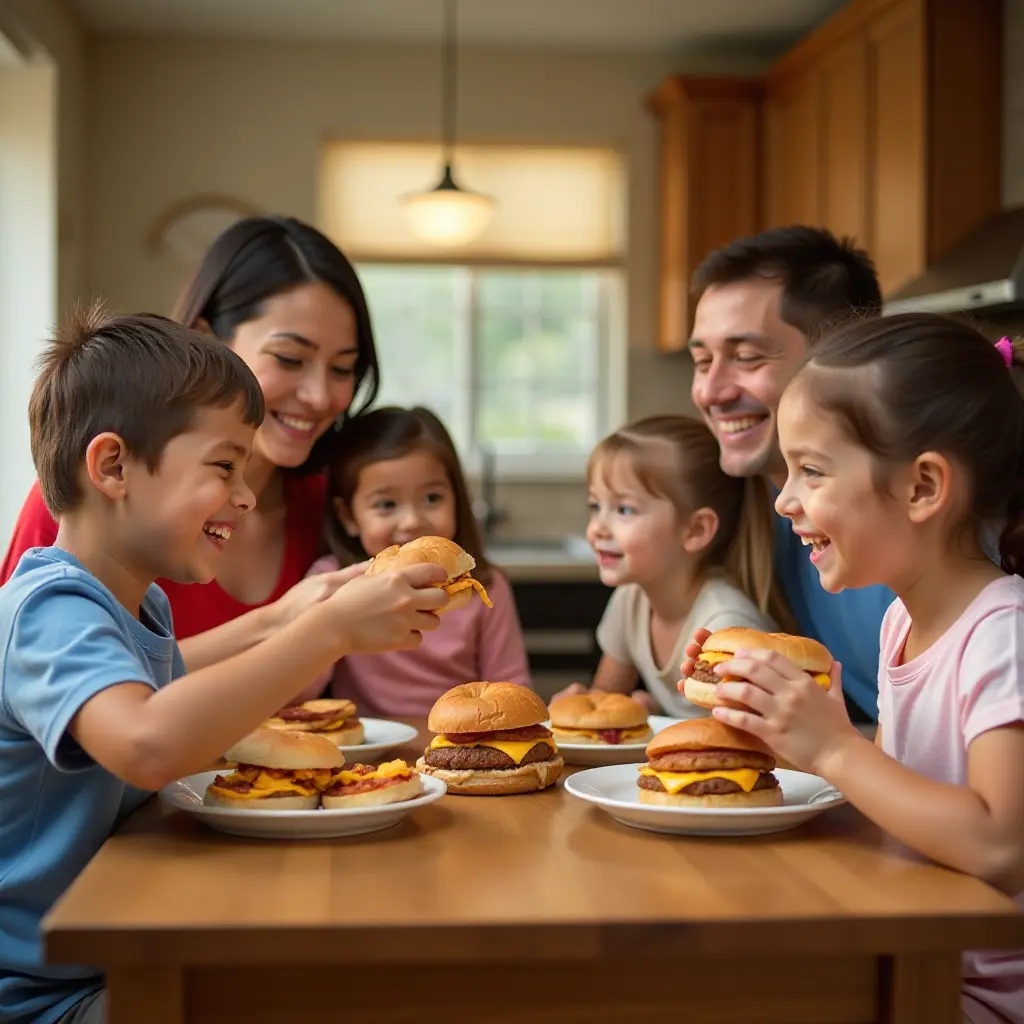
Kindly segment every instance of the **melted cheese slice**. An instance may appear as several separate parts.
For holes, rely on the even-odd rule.
[[[720,778],[735,782],[745,793],[752,791],[761,772],[754,769],[743,769],[696,772],[678,772],[656,771],[647,767],[641,767],[639,774],[656,777],[660,781],[667,792],[674,795],[693,783],[716,778]]]
[[[292,793],[302,796],[310,796],[315,794],[287,779],[276,779],[261,772],[252,784],[252,789],[246,793],[241,793],[236,790],[210,785],[209,790],[237,799],[253,799],[266,797],[273,793]],[[233,773],[227,778],[243,777],[238,773]]]
[[[697,659],[710,665],[718,664],[732,659],[735,655],[721,652],[702,652]]]
[[[442,735],[437,735],[432,741],[430,745],[433,749],[449,747],[490,747],[498,750],[507,755],[518,765],[526,755],[537,743],[542,742],[549,744],[553,749],[558,750],[552,738],[546,738],[521,741],[483,741],[463,744],[451,742]]]
[[[830,676],[825,673],[817,674],[812,675],[813,680],[821,687],[826,690],[830,688]]]
[[[482,600],[487,607],[492,608],[493,604],[489,598],[485,589],[479,581],[471,578],[460,579],[453,583],[444,586],[443,588],[450,596],[460,591],[470,588],[475,589],[479,594]]]
[[[386,779],[413,775],[405,760],[394,760],[378,765],[373,772],[360,774],[352,771],[341,770],[331,777],[330,785],[340,784],[345,785],[356,782],[377,779]]]

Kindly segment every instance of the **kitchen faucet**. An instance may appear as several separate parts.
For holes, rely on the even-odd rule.
[[[495,528],[507,519],[507,514],[496,506],[496,453],[490,445],[483,444],[479,446],[480,456],[480,497],[473,502],[473,512],[481,526],[484,542],[490,540]]]

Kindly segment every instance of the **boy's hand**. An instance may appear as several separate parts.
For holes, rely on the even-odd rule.
[[[309,608],[329,598],[343,585],[356,578],[363,575],[370,562],[364,561],[351,566],[305,578],[293,586],[280,598],[274,604],[273,608],[276,628],[281,628],[289,623]]]
[[[714,666],[715,674],[739,676],[744,680],[718,683],[720,697],[749,707],[749,711],[719,706],[712,710],[713,715],[725,723],[759,737],[776,753],[799,769],[820,775],[827,773],[823,767],[830,755],[851,738],[859,735],[850,722],[842,695],[841,665],[835,661],[830,672],[831,686],[827,692],[790,660],[776,652],[760,651],[738,652],[730,661]]]
[[[685,658],[680,667],[680,679],[677,683],[677,688],[682,694],[685,679],[689,677],[694,668],[695,661],[702,651],[703,645],[711,634],[708,629],[699,628],[694,632],[692,640],[684,649]]]
[[[421,564],[390,572],[354,579],[336,591],[327,603],[339,630],[347,640],[347,653],[377,653],[391,650],[416,648],[422,640],[421,632],[438,628],[440,621],[436,613],[448,603],[448,595],[434,584],[443,583],[448,577],[439,565]]]

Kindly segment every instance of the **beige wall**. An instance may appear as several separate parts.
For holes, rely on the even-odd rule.
[[[5,0],[5,14],[32,42],[43,50],[57,68],[58,78],[57,116],[58,120],[58,238],[57,293],[59,309],[68,309],[88,286],[83,270],[84,221],[86,201],[84,192],[85,136],[87,120],[87,100],[86,37],[64,0]]]
[[[438,129],[438,55],[435,48],[390,45],[280,44],[102,39],[90,45],[88,288],[122,308],[168,310],[184,274],[170,259],[147,252],[143,242],[152,223],[167,207],[194,193],[229,192],[267,209],[314,220],[317,150],[324,138],[433,139]],[[630,166],[628,407],[631,416],[688,407],[688,357],[656,355],[653,348],[656,283],[656,126],[643,106],[643,96],[680,62],[635,55],[592,55],[472,49],[460,55],[460,133],[478,141],[512,141],[614,145],[627,154]],[[579,528],[585,499],[578,483],[544,488],[544,514],[538,522],[532,513],[537,501],[533,488],[510,486],[500,496],[512,512],[509,531],[527,535]],[[757,67],[708,58],[687,62],[694,71],[757,71]]]

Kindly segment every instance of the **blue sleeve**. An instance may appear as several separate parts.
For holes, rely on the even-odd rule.
[[[108,687],[133,681],[155,686],[150,670],[127,641],[117,616],[99,591],[81,579],[67,575],[29,593],[14,616],[4,667],[3,690],[6,708],[14,720],[41,745],[49,761],[61,771],[87,770],[94,763],[66,732],[72,718],[89,699]]]

